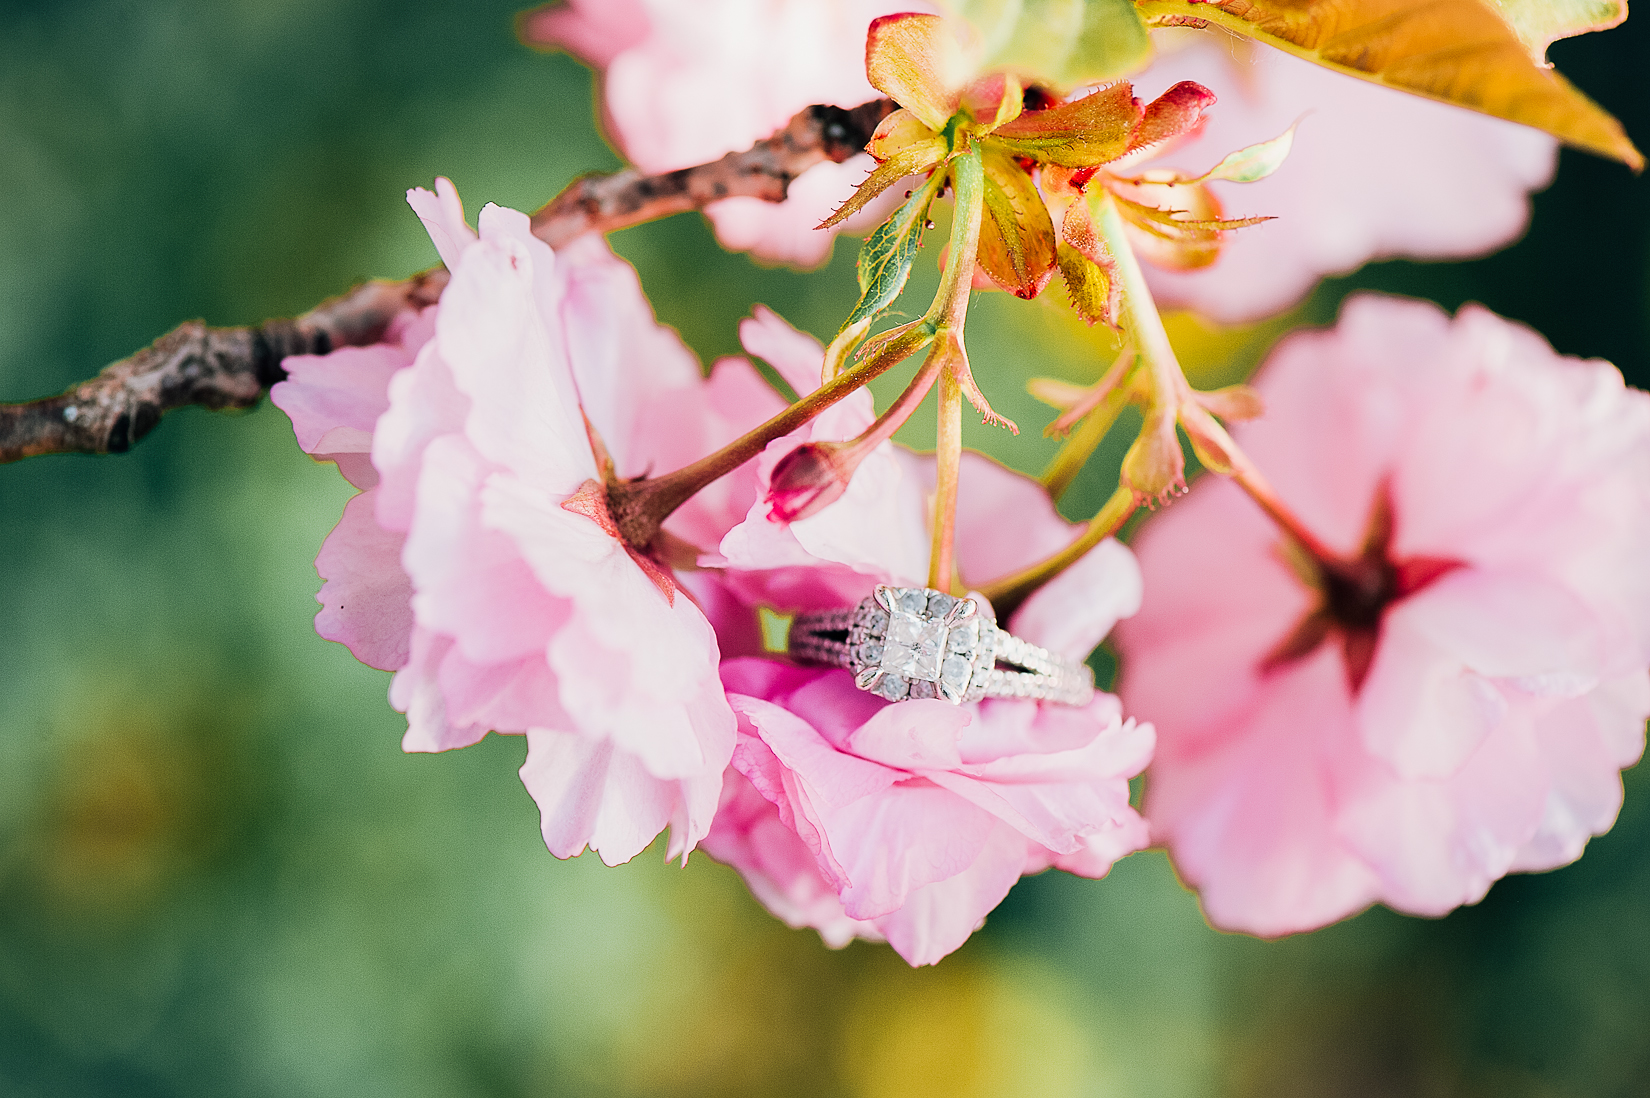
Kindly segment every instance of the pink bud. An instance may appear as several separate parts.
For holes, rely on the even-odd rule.
[[[810,517],[838,499],[846,489],[859,460],[852,447],[839,443],[810,442],[797,447],[779,461],[772,472],[767,499],[770,521],[788,523]]]

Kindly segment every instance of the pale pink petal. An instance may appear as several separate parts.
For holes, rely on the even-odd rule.
[[[379,523],[388,529],[406,532],[412,525],[418,478],[423,468],[424,450],[434,438],[461,430],[470,401],[454,387],[450,372],[433,341],[423,346],[412,366],[392,376],[389,387],[390,407],[379,419],[372,441],[372,462],[382,478],[377,495],[376,510]]]
[[[962,945],[971,933],[983,924],[988,913],[1005,897],[1024,869],[1027,841],[1010,827],[998,824],[991,828],[978,853],[964,871],[915,889],[897,910],[874,921],[896,951],[912,966],[932,965]]]
[[[281,363],[288,377],[270,388],[270,401],[283,410],[292,421],[300,448],[319,460],[333,460],[348,480],[361,489],[373,487],[379,479],[369,460],[373,431],[378,418],[389,406],[388,387],[391,376],[412,362],[414,351],[397,344],[378,344],[367,347],[344,348],[325,356],[290,356]]]
[[[1639,756],[1649,703],[1643,561],[1650,555],[1644,476],[1650,461],[1650,398],[1625,389],[1609,366],[1563,359],[1527,330],[1471,308],[1452,321],[1432,305],[1366,296],[1350,300],[1335,331],[1295,335],[1279,348],[1257,382],[1269,413],[1236,434],[1301,520],[1343,554],[1359,549],[1379,496],[1387,494],[1394,526],[1386,564],[1455,562],[1457,566],[1380,608],[1376,656],[1354,693],[1336,630],[1307,657],[1273,667],[1268,658],[1320,600],[1282,564],[1277,535],[1228,482],[1208,484],[1149,524],[1137,545],[1146,589],[1140,616],[1122,625],[1123,693],[1132,710],[1153,718],[1160,736],[1146,801],[1154,829],[1218,926],[1264,934],[1295,932],[1341,917],[1372,900],[1430,915],[1476,900],[1506,871],[1561,865],[1612,822],[1619,802],[1619,768]]]
[[[1205,911],[1215,926],[1269,936],[1299,932],[1341,919],[1379,898],[1380,878],[1336,837],[1333,775],[1340,764],[1334,730],[1351,721],[1339,654],[1322,648],[1298,668],[1281,673],[1245,719],[1242,735],[1210,740],[1207,748],[1186,751],[1151,709],[1140,710],[1158,722],[1159,740],[1144,807],[1155,839],[1167,843],[1181,877],[1198,889]]]
[[[1478,902],[1494,881],[1510,870],[1516,853],[1534,834],[1542,816],[1548,781],[1528,728],[1531,714],[1523,711],[1512,713],[1457,771],[1444,781],[1406,780],[1373,775],[1351,794],[1337,819],[1337,830],[1382,879],[1382,899],[1401,910],[1438,916],[1461,904]]]
[[[574,857],[588,846],[610,866],[624,863],[646,848],[665,827],[675,825],[682,814],[685,783],[653,777],[641,763],[609,742],[599,742],[573,733],[532,729],[528,731],[528,756],[521,769],[521,780],[540,808],[543,837],[552,854],[562,858]],[[714,812],[717,784],[711,786],[710,807],[695,803],[690,815],[702,819],[701,836]]]
[[[573,727],[573,721],[562,708],[558,680],[542,654],[536,653],[502,661],[481,663],[467,657],[457,644],[447,649],[435,672],[448,723],[461,727],[489,728],[513,734],[540,723],[557,727]]]
[[[451,639],[414,627],[408,661],[396,674],[391,684],[389,696],[392,707],[406,714],[409,725],[402,742],[402,750],[409,752],[436,752],[467,746],[479,741],[488,731],[487,725],[469,725],[449,721],[438,677],[439,669],[451,650]]]
[[[949,770],[962,766],[958,748],[961,732],[972,720],[972,715],[961,707],[945,701],[930,699],[885,707],[849,735],[845,746],[856,755],[893,767],[908,770]]]
[[[609,132],[624,153],[646,172],[668,171],[715,159],[728,152],[742,150],[782,128],[796,112],[815,103],[851,107],[879,97],[866,80],[864,62],[867,28],[874,17],[900,10],[930,10],[926,3],[900,5],[886,0],[851,0],[825,5],[806,0],[721,0],[684,6],[667,0],[642,0],[648,19],[648,35],[638,42],[630,30],[615,32],[615,20],[585,17],[578,32],[553,34],[559,43],[604,69],[603,98]],[[582,1],[576,7],[581,14],[600,5]]]
[[[753,311],[753,316],[740,322],[740,342],[749,354],[769,364],[800,394],[805,395],[820,387],[823,362],[823,347],[813,336],[797,330],[771,309],[758,305]]]
[[[621,477],[656,475],[686,463],[682,454],[660,449],[660,444],[680,435],[700,446],[710,440],[700,438],[689,409],[681,406],[679,397],[699,398],[704,382],[699,362],[673,329],[658,324],[634,269],[612,251],[598,234],[572,242],[556,254],[557,273],[566,281],[557,306],[581,409],[602,439]],[[668,431],[658,431],[641,412],[653,404],[674,405],[679,417]],[[737,436],[741,429],[716,440],[717,446]],[[695,460],[716,447],[711,446],[690,456]],[[743,430],[755,426],[759,419],[742,424]]]
[[[435,194],[419,187],[407,191],[407,201],[423,223],[437,249],[442,262],[451,270],[455,269],[462,253],[477,238],[466,222],[461,201],[451,181],[444,177],[438,177],[435,182]]]
[[[1431,779],[1446,777],[1456,772],[1505,718],[1510,702],[1493,683],[1464,664],[1447,648],[1436,643],[1416,626],[1402,603],[1386,615],[1375,659],[1355,705],[1355,717],[1362,740],[1372,755],[1389,763],[1404,778]]]
[[[453,637],[470,660],[495,663],[543,651],[550,637],[567,621],[569,609],[537,583],[515,540],[484,524],[479,494],[489,475],[487,465],[464,438],[448,435],[428,445],[419,484],[416,515],[401,558],[418,591],[411,602],[421,625]]]
[[[341,520],[327,538],[316,559],[316,569],[325,582],[316,597],[323,607],[316,617],[316,631],[322,637],[345,644],[360,662],[382,670],[396,670],[407,664],[413,625],[411,581],[401,567],[402,535],[381,528],[374,517],[375,489],[355,495],[346,505]]]
[[[732,769],[725,775],[722,797],[713,826],[699,846],[710,856],[737,869],[754,895],[769,911],[793,928],[814,927],[828,947],[841,948],[856,937],[877,941],[883,937],[872,923],[848,918],[831,884],[822,877],[811,852],[792,829],[784,824],[775,805],[761,795],[743,775]]]
[[[555,261],[548,248],[525,234],[525,216],[490,205],[482,211],[482,240],[464,254],[442,299],[436,342],[458,389],[472,399],[465,432],[484,458],[509,468],[548,492],[569,495],[596,472],[573,386],[558,322],[535,307],[535,270]],[[523,406],[534,409],[533,415],[522,415]]]
[[[1105,877],[1116,862],[1129,854],[1145,848],[1151,843],[1147,821],[1137,814],[1132,813],[1121,820],[1085,835],[1082,846],[1074,853],[1058,856],[1052,863],[1055,868],[1083,877],[1098,879]]]
[[[1642,673],[1602,684],[1585,698],[1564,701],[1535,721],[1535,743],[1549,774],[1550,784],[1541,821],[1534,835],[1516,852],[1512,870],[1540,870],[1565,865],[1579,857],[1589,837],[1605,832],[1613,825],[1622,800],[1622,783],[1616,768],[1637,763],[1645,742],[1645,723],[1650,714],[1650,675]]]
[[[651,29],[646,5],[640,0],[566,0],[558,3],[551,3],[524,13],[518,26],[525,41],[541,46],[562,48],[599,68],[607,66],[615,56],[646,41]]]
[[[980,859],[997,821],[995,817],[921,778],[898,783],[882,795],[860,798],[835,809],[822,822],[847,880],[840,893],[846,912],[856,919],[874,919],[900,908],[914,889],[962,874]],[[979,916],[969,920],[969,930]],[[1001,888],[1005,895],[1010,881]]]

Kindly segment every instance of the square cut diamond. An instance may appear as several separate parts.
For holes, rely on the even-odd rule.
[[[901,610],[891,615],[886,643],[880,664],[884,671],[912,679],[935,681],[939,679],[940,662],[949,630],[942,621]]]

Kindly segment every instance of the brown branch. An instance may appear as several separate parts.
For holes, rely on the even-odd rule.
[[[812,106],[796,114],[783,130],[743,152],[730,153],[717,161],[655,176],[644,176],[633,170],[581,177],[532,217],[532,232],[555,248],[587,232],[607,232],[674,213],[699,209],[726,197],[745,196],[776,202],[785,200],[790,182],[808,168],[827,160],[840,163],[862,150],[883,118],[897,105],[885,98],[848,110],[830,106]]]
[[[372,281],[323,303],[294,320],[278,319],[247,327],[209,328],[201,320],[185,322],[150,345],[59,395],[17,404],[0,404],[0,464],[49,453],[123,453],[149,432],[166,412],[193,404],[214,410],[251,408],[267,388],[287,376],[280,362],[289,355],[325,353],[337,347],[365,345],[379,340],[390,320],[403,309],[436,302],[449,277],[440,266],[401,281]],[[631,170],[579,179],[532,217],[533,232],[555,248],[589,232],[605,232],[705,206],[724,197],[744,195],[776,202],[784,200],[792,179],[824,160],[842,162],[862,149],[894,103],[881,99],[851,110],[817,105],[798,113],[785,128],[744,152],[730,154],[713,163],[647,177]]]

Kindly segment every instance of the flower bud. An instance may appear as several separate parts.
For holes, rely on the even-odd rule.
[[[846,489],[859,460],[852,447],[843,443],[810,442],[797,447],[781,459],[772,471],[767,498],[770,521],[788,523],[810,517],[838,499]]]
[[[1123,484],[1135,493],[1136,500],[1153,507],[1185,492],[1184,468],[1185,461],[1176,429],[1175,407],[1150,407],[1140,434],[1125,456],[1121,471]]]

